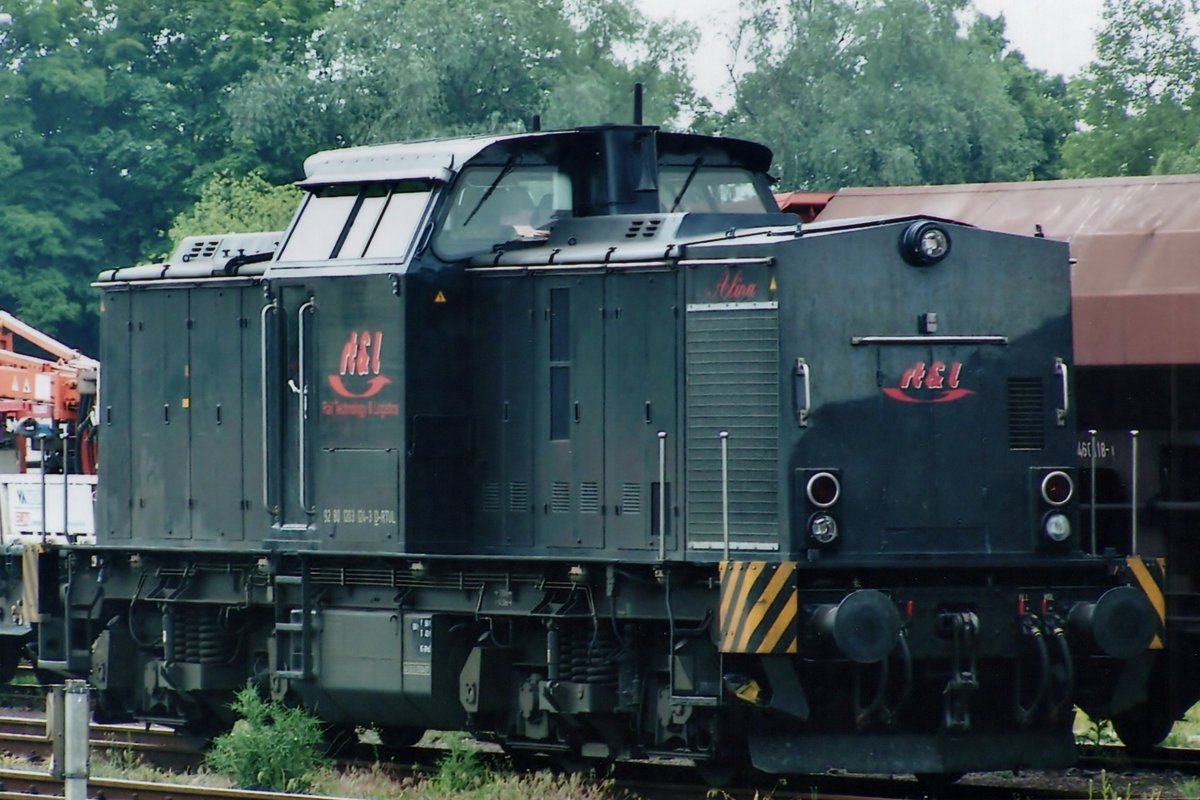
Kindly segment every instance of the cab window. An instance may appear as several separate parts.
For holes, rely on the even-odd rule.
[[[570,178],[552,166],[510,166],[476,167],[465,169],[452,189],[443,223],[431,242],[435,252],[443,260],[455,260],[491,251],[495,245],[515,241],[536,241],[546,238],[554,221],[571,215],[573,210]]]
[[[279,256],[279,261],[379,258],[405,259],[411,251],[432,192],[430,184],[423,181],[400,181],[396,182],[361,184],[342,184],[316,188],[308,196]]]
[[[773,212],[777,210],[764,176],[748,170],[732,167],[709,167],[701,165],[673,165],[659,167],[659,208],[664,212],[747,213]]]

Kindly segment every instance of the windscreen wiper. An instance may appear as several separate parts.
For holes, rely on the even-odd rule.
[[[695,161],[685,180],[668,213],[673,213],[681,202],[703,162],[703,157],[699,157]]]
[[[491,183],[463,222],[462,227],[466,227],[480,209],[483,204],[490,198],[498,186],[503,180],[514,168],[516,160],[516,155],[509,157],[492,183]]]

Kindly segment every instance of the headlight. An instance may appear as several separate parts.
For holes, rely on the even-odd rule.
[[[939,224],[927,221],[913,222],[903,233],[900,240],[900,251],[906,261],[915,266],[925,266],[934,264],[944,259],[951,250],[951,242],[948,232]]]
[[[1061,543],[1071,536],[1071,524],[1068,518],[1065,514],[1058,512],[1051,512],[1044,517],[1043,524],[1043,530],[1047,538],[1056,543]]]
[[[831,515],[823,513],[813,514],[809,521],[809,534],[813,540],[822,545],[828,545],[835,541],[839,535],[837,522]]]

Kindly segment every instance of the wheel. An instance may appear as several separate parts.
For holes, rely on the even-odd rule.
[[[519,772],[536,772],[549,768],[551,762],[535,750],[501,744],[501,748],[512,766],[513,770]]]
[[[1137,755],[1143,755],[1153,750],[1164,741],[1171,732],[1175,721],[1164,702],[1144,704],[1130,711],[1117,715],[1112,719],[1113,727],[1118,736],[1129,751]]]
[[[706,785],[714,789],[720,789],[732,786],[739,783],[744,776],[744,771],[738,764],[718,758],[714,758],[697,766],[697,774]]]
[[[612,769],[616,760],[609,758],[599,758],[582,756],[576,748],[567,751],[551,753],[550,757],[551,769],[557,774],[567,776],[577,775],[582,776],[593,775],[599,777],[605,777]]]
[[[19,641],[6,637],[0,644],[0,684],[9,684],[15,676],[23,653],[23,644]]]
[[[325,754],[331,758],[339,758],[352,753],[359,743],[358,731],[354,726],[338,724],[326,724],[323,731]]]
[[[380,741],[383,746],[389,748],[406,748],[414,746],[421,740],[425,733],[424,729],[409,727],[390,727],[381,729],[379,733]]]
[[[948,795],[953,784],[963,777],[963,773],[922,773],[915,776],[922,797],[932,800]]]

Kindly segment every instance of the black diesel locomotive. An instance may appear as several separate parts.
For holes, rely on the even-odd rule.
[[[769,150],[757,144],[631,125],[359,148],[321,153],[306,162],[305,199],[286,233],[189,239],[170,262],[102,274],[101,472],[96,543],[48,550],[40,556],[38,610],[39,667],[91,678],[100,717],[159,721],[204,733],[228,724],[226,703],[246,682],[312,709],[336,730],[370,724],[398,744],[429,728],[472,730],[518,752],[605,759],[666,753],[782,774],[844,769],[940,774],[1071,763],[1073,704],[1105,718],[1143,701],[1150,651],[1163,641],[1152,563],[1083,554],[1078,542],[1067,245],[925,218],[873,219],[810,227],[778,213],[768,187]]]

